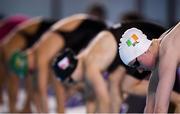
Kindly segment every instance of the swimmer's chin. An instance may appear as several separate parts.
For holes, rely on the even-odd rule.
[[[155,67],[155,65],[153,64],[150,65],[143,68],[145,71],[150,71],[154,69]]]

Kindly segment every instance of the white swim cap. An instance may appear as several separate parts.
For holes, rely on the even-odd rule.
[[[133,60],[137,57],[141,55],[146,51],[148,50],[149,46],[150,46],[152,41],[147,39],[147,36],[140,30],[136,28],[133,28],[126,30],[124,34],[123,33],[121,40],[120,38],[119,50],[119,54],[122,61],[127,65]]]

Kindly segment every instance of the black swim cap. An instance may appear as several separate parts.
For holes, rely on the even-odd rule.
[[[59,53],[55,58],[52,65],[53,69],[54,72],[57,78],[58,79],[62,82],[63,82],[67,81],[65,80],[72,81],[71,75],[75,69],[77,65],[78,61],[76,57],[75,56],[74,52],[70,49],[66,49],[63,53]]]

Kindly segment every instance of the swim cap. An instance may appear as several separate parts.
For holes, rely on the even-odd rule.
[[[27,75],[28,69],[27,55],[25,53],[18,51],[17,51],[13,53],[9,61],[9,64],[10,70],[17,74],[20,78],[23,78]]]
[[[28,20],[28,17],[24,15],[17,14],[12,16],[11,16],[4,19],[4,23],[0,28],[0,41],[1,41],[5,38],[7,37],[4,37],[10,33],[8,32],[10,32],[16,27],[27,20]]]
[[[64,81],[69,80],[71,83],[72,81],[71,75],[75,69],[77,65],[78,60],[77,59],[75,56],[74,52],[70,49],[66,49],[63,53],[59,53],[57,57],[55,57],[55,58],[52,65],[53,69],[54,72],[57,78],[58,79],[62,82],[66,82]]]
[[[122,36],[121,40],[120,38],[119,50],[119,54],[121,59],[124,63],[125,64],[127,65],[133,60],[137,57],[141,55],[146,51],[148,50],[149,46],[150,46],[152,41],[147,39],[147,36],[140,30],[136,28],[131,28],[127,30],[126,30]]]

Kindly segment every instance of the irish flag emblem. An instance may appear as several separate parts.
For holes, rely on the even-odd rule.
[[[132,34],[130,38],[126,41],[126,45],[127,43],[128,47],[133,46],[135,46],[138,42],[139,44],[138,40],[138,36],[136,34]]]

